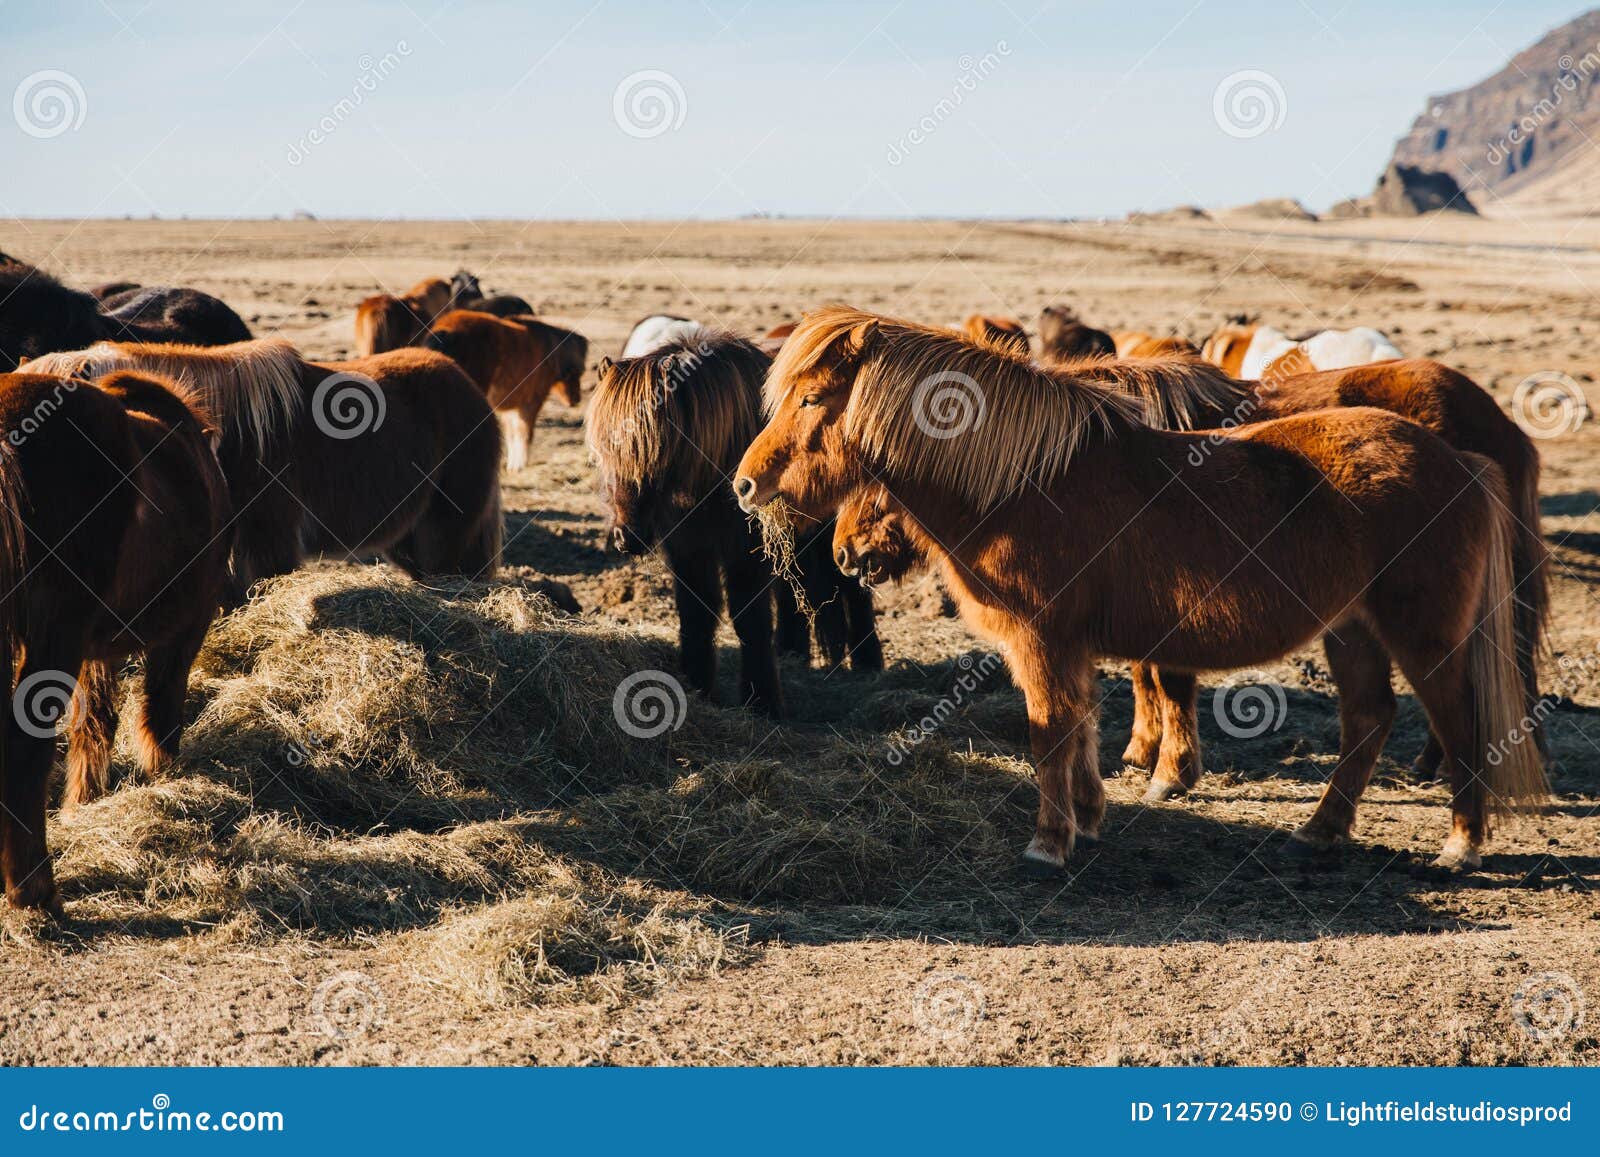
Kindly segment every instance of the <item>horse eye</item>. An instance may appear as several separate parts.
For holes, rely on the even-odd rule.
[[[817,406],[821,404],[820,396],[816,394],[810,394],[803,396],[800,403],[801,407],[810,407]]]

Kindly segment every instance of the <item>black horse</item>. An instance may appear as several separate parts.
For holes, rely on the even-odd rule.
[[[55,351],[79,349],[99,341],[174,342],[210,346],[250,340],[253,335],[240,316],[219,299],[190,288],[140,288],[125,290],[102,302],[92,294],[69,288],[52,276],[26,263],[12,259],[0,262],[0,372],[14,371],[22,360]]]

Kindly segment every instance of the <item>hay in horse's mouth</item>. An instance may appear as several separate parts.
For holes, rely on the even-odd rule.
[[[780,496],[748,512],[747,517],[761,537],[763,553],[773,568],[774,574],[787,582],[795,597],[797,609],[813,624],[816,612],[807,599],[797,553],[794,527],[800,513]]]

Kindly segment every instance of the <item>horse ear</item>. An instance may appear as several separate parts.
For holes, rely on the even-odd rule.
[[[841,364],[853,363],[860,360],[878,331],[878,320],[873,318],[856,324],[833,339],[829,344],[826,354]]]
[[[597,374],[602,377],[611,371],[614,365],[613,359],[608,356],[602,357],[597,367]]]

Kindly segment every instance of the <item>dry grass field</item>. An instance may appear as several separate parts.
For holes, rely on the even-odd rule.
[[[1425,724],[1409,693],[1348,852],[1336,865],[1308,869],[1276,857],[1283,835],[1306,817],[1336,757],[1337,709],[1320,651],[1308,650],[1250,677],[1283,695],[1282,725],[1250,740],[1223,734],[1201,697],[1209,776],[1189,799],[1142,807],[1143,775],[1119,767],[1131,709],[1125,667],[1104,666],[1101,758],[1111,797],[1105,845],[1059,883],[1026,882],[1012,871],[1035,809],[1021,698],[923,576],[881,594],[889,670],[880,677],[786,667],[793,719],[781,725],[692,701],[681,729],[638,740],[616,726],[612,695],[631,672],[674,666],[675,618],[663,565],[608,556],[578,413],[552,401],[539,428],[532,467],[506,477],[507,576],[491,586],[413,584],[391,569],[329,560],[273,585],[215,628],[191,681],[186,755],[166,782],[123,788],[50,828],[70,921],[59,927],[11,912],[0,926],[0,1062],[15,1064],[798,1064],[1595,1064],[1600,1051],[1600,423],[1543,440],[1545,529],[1556,556],[1550,689],[1555,798],[1548,811],[1496,834],[1480,874],[1452,881],[1427,869],[1449,826],[1444,789],[1407,782]],[[0,248],[86,286],[113,279],[193,285],[227,299],[260,334],[281,334],[321,359],[351,352],[353,303],[369,292],[464,267],[591,337],[591,361],[615,352],[638,316],[670,311],[757,333],[827,300],[943,323],[977,310],[1034,320],[1041,305],[1067,301],[1092,323],[1200,335],[1241,310],[1289,329],[1365,322],[1470,374],[1507,404],[1518,381],[1539,370],[1569,373],[1600,403],[1600,224],[1433,219],[1315,225],[745,221],[712,223],[14,222],[0,224]],[[944,726],[892,763],[891,743],[970,682]],[[583,613],[564,615],[539,592],[545,578],[569,584]]]

